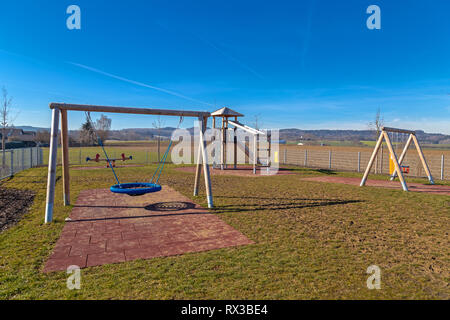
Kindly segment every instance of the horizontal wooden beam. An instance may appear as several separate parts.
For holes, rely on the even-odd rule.
[[[396,132],[400,133],[413,134],[415,135],[416,133],[415,131],[403,129],[387,127],[382,127],[382,130],[388,132]]]
[[[94,112],[116,113],[137,114],[156,115],[171,116],[194,117],[202,117],[202,118],[211,116],[209,112],[197,111],[173,110],[162,109],[140,108],[109,106],[87,105],[74,104],[56,103],[51,103],[49,108],[53,109],[57,108],[61,110],[81,111]]]

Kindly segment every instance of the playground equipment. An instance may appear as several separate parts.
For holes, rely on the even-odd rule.
[[[204,172],[207,203],[209,208],[213,208],[213,200],[209,168],[206,149],[206,143],[204,135],[210,113],[199,111],[169,110],[159,109],[104,106],[51,103],[52,117],[47,188],[45,218],[45,223],[52,222],[53,214],[56,177],[57,149],[58,146],[57,139],[59,128],[59,118],[61,113],[61,128],[63,195],[64,205],[70,205],[70,186],[69,163],[68,128],[68,111],[99,112],[150,115],[176,116],[180,117],[180,123],[182,117],[193,117],[198,119],[200,128],[199,133],[199,143],[196,172],[194,186],[194,196],[198,195],[199,181],[202,165]],[[136,195],[151,192],[157,192],[160,187],[157,183],[143,183],[121,184],[118,179],[112,166],[109,158],[104,148],[102,141],[98,139],[112,170],[114,174],[117,184],[111,187],[112,192]],[[171,142],[163,158],[153,176],[151,182],[156,177],[157,181],[161,173],[171,145]]]
[[[110,161],[112,166],[113,167],[117,166],[115,164],[116,161],[125,161],[134,159],[131,157],[133,156],[126,157],[124,153],[122,153],[121,156],[121,158],[117,158],[109,159],[110,160],[106,159],[100,158],[100,154],[96,154],[96,156],[93,160],[89,157],[86,158],[86,162],[94,161],[95,162],[106,161],[106,168],[108,168],[110,167],[110,163],[109,165]]]
[[[270,135],[267,133],[243,124],[238,121],[238,117],[243,117],[244,115],[228,108],[224,107],[211,113],[213,120],[213,128],[216,128],[217,118],[221,119],[220,127],[221,133],[221,138],[220,157],[219,164],[215,163],[213,167],[220,166],[221,170],[227,169],[227,140],[230,135],[228,134],[231,129],[233,133],[233,164],[235,170],[237,167],[237,149],[238,147],[242,149],[247,157],[253,161],[253,173],[256,174],[256,167],[258,166],[269,168],[270,164],[271,148]],[[239,141],[236,131],[239,129],[243,130],[253,136],[253,151],[249,150],[244,141]],[[260,157],[261,151],[263,151],[264,157]],[[230,124],[234,128],[229,128]]]
[[[102,149],[105,155],[108,165],[111,169],[116,180],[117,184],[111,187],[110,190],[111,192],[116,193],[126,194],[130,196],[138,196],[146,194],[160,191],[162,189],[158,182],[166,161],[169,152],[173,142],[171,140],[166,150],[162,159],[159,163],[157,168],[154,173],[149,183],[130,183],[122,184],[119,180],[114,169],[113,160],[109,158],[105,148],[102,140],[96,131],[90,116],[90,112],[85,112],[87,121],[91,124],[92,131],[94,132],[97,138],[98,142]],[[183,116],[180,116],[180,120],[177,128],[178,130],[183,120]],[[125,157],[123,153],[122,155],[123,159]]]
[[[360,186],[364,186],[367,180],[367,178],[373,165],[375,159],[379,151],[384,139],[390,152],[390,158],[393,163],[394,169],[389,180],[394,180],[397,175],[404,191],[408,191],[408,188],[404,178],[404,173],[409,173],[409,166],[401,166],[404,160],[409,147],[413,141],[424,169],[429,180],[430,184],[434,184],[434,181],[421,148],[417,138],[415,131],[387,127],[383,127],[365,172],[361,182]],[[398,139],[398,134],[408,134],[409,136],[399,158],[398,158],[391,141],[389,133],[397,133],[397,141]]]

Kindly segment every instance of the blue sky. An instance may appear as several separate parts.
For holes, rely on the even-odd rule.
[[[71,1],[19,1],[3,1],[0,5],[0,86],[5,86],[13,97],[17,117],[14,124],[48,127],[50,123],[49,102],[62,102],[213,111],[215,107],[227,106],[246,115],[242,121],[251,125],[256,114],[266,128],[341,129],[367,129],[367,123],[373,120],[377,107],[381,109],[387,125],[450,134],[450,2],[446,0],[425,1],[413,0],[367,1],[363,0],[333,1],[318,0],[292,1],[140,1],[136,0],[118,1],[75,0]],[[111,115],[114,128],[151,127],[154,117]],[[68,30],[66,26],[66,7],[76,3],[81,9],[81,30]],[[366,26],[366,8],[373,3],[381,7],[381,30],[369,30]],[[69,113],[70,129],[78,129],[83,119],[82,113]],[[176,125],[178,119],[164,118],[166,125]],[[191,126],[186,120],[184,126]]]

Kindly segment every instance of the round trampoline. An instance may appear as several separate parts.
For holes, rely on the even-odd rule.
[[[110,187],[110,191],[114,193],[125,194],[132,196],[136,196],[145,194],[150,193],[157,192],[161,190],[161,186],[159,184],[151,183],[123,183],[121,184],[117,184]]]

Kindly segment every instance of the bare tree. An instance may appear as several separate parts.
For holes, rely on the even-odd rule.
[[[50,142],[50,132],[44,130],[40,130],[38,132],[37,130],[34,140],[37,144],[49,144]]]
[[[83,123],[80,129],[79,135],[80,145],[93,145],[94,141],[96,141],[95,136],[94,138],[94,133],[91,122],[87,119],[86,118],[86,122]]]
[[[153,126],[156,130],[157,128],[157,146],[158,162],[160,161],[160,157],[161,153],[160,154],[161,138],[161,130],[164,125],[164,121],[163,120],[162,121],[160,116],[158,116],[157,121],[156,119],[153,123]]]
[[[374,122],[369,122],[368,127],[369,125],[370,130],[374,130],[376,133],[375,139],[377,140],[380,134],[382,129],[384,126],[384,119],[381,113],[381,109],[378,107],[375,117]]]
[[[262,125],[262,121],[260,120],[261,118],[261,114],[259,113],[254,116],[254,128],[258,130],[259,130]]]
[[[103,142],[106,141],[109,136],[110,131],[111,127],[112,119],[111,119],[106,116],[102,114],[100,118],[96,121],[95,128],[99,137]]]
[[[0,109],[0,122],[2,138],[2,151],[3,155],[2,160],[2,167],[4,168],[6,163],[5,152],[6,138],[10,131],[13,127],[13,122],[17,115],[13,116],[12,113],[12,97],[9,96],[7,91],[5,87],[2,87],[2,97]]]
[[[378,106],[377,111],[375,117],[374,122],[369,122],[369,129],[375,131],[375,138],[376,142],[379,139],[382,129],[384,126],[384,119],[381,113],[381,110]],[[375,160],[375,173],[378,173],[378,163],[379,163],[378,159],[378,155],[377,153]],[[382,167],[383,159],[383,145],[381,145],[381,167]],[[382,172],[382,168],[381,169]]]

